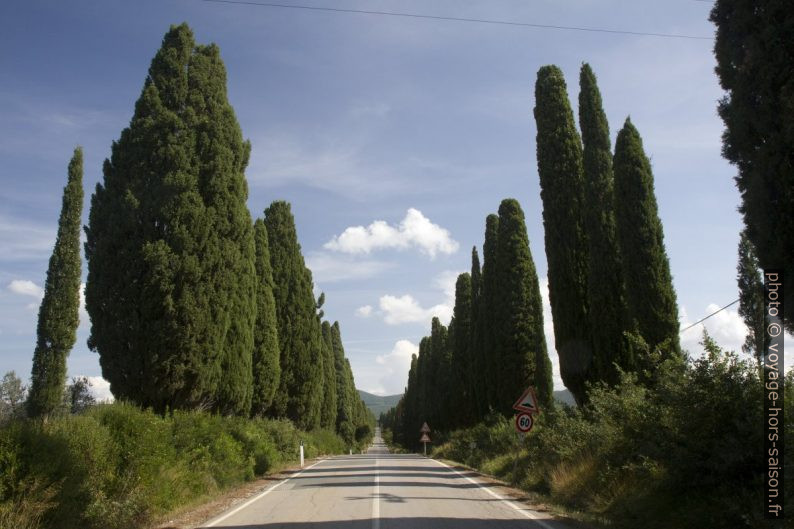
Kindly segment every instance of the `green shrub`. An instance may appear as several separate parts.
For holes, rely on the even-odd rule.
[[[252,479],[284,463],[297,461],[299,441],[304,440],[308,457],[345,452],[345,442],[331,431],[299,432],[290,421],[219,416],[202,412],[176,411],[164,417],[129,404],[117,403],[92,407],[82,415],[67,415],[53,419],[45,425],[27,420],[12,421],[0,429],[0,529],[30,529],[54,527],[66,529],[128,529],[144,527],[173,510],[221,490]]]

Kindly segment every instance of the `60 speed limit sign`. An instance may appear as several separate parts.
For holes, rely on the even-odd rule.
[[[515,421],[515,426],[516,430],[520,433],[528,433],[532,428],[534,423],[533,419],[531,415],[527,413],[521,413],[516,416]]]

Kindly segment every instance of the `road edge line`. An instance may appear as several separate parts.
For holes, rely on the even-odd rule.
[[[503,502],[526,517],[537,523],[546,529],[556,529],[542,520],[534,515],[531,510],[528,511],[525,506],[519,505],[512,500],[507,499],[487,488],[481,483],[472,479],[469,477],[462,474],[452,467],[441,461],[431,458],[427,458],[447,468],[459,476],[474,484],[495,498]]]
[[[328,460],[327,458],[323,458],[313,464],[290,476],[282,480],[268,488],[254,497],[246,501],[232,510],[217,517],[197,527],[201,528],[212,527],[232,516],[268,494],[284,483],[323,462]]]

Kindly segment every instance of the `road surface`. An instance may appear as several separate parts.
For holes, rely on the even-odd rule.
[[[490,484],[479,479],[472,473],[454,470],[437,461],[416,455],[390,454],[377,429],[373,445],[366,454],[334,457],[316,463],[263,491],[244,503],[205,523],[202,528],[241,529],[569,529],[564,524],[507,499]]]

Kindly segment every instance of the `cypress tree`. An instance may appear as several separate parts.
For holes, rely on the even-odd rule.
[[[498,401],[495,408],[506,415],[512,413],[512,405],[529,384],[535,386],[539,400],[544,405],[551,403],[553,387],[551,365],[547,352],[543,324],[543,310],[537,275],[529,246],[524,215],[519,203],[514,199],[504,199],[499,207],[499,227],[496,266],[499,304],[496,308],[495,318],[498,338],[497,389]]]
[[[476,402],[473,387],[475,380],[475,372],[471,357],[472,333],[471,325],[472,309],[472,282],[470,273],[464,273],[459,275],[456,281],[455,302],[453,313],[454,326],[450,323],[450,347],[452,351],[451,361],[452,367],[450,374],[451,379],[450,392],[451,399],[450,411],[454,414],[451,421],[453,428],[472,424],[476,418]]]
[[[477,325],[475,331],[476,365],[481,369],[477,373],[478,380],[477,385],[483,390],[480,403],[480,415],[485,416],[491,407],[496,407],[498,401],[497,388],[497,351],[496,320],[495,311],[499,305],[496,270],[497,266],[497,250],[499,223],[499,217],[493,213],[486,217],[486,225],[483,248],[482,279],[479,300]]]
[[[579,118],[583,144],[583,162],[585,186],[584,219],[587,227],[588,253],[588,307],[599,307],[589,312],[591,337],[594,360],[590,381],[605,381],[612,384],[618,383],[618,373],[615,364],[626,370],[633,369],[630,353],[623,340],[623,330],[627,331],[625,297],[620,255],[617,239],[614,205],[614,180],[609,130],[595,76],[589,64],[583,64],[580,73]]]
[[[252,389],[251,355],[256,312],[253,225],[246,205],[247,189],[244,173],[250,151],[226,95],[226,73],[216,45],[196,46],[191,30],[185,24],[171,27],[153,61],[129,127],[123,130],[104,166],[104,178],[92,197],[86,246],[88,265],[86,304],[92,323],[89,347],[99,352],[103,374],[117,398],[128,399],[161,412],[169,408],[211,407],[225,413],[249,413]]]
[[[469,380],[469,387],[472,394],[472,413],[475,420],[481,419],[487,410],[487,405],[482,404],[487,398],[485,388],[482,383],[481,376],[484,368],[482,358],[479,354],[478,344],[479,312],[481,302],[482,280],[482,271],[476,245],[472,249],[471,282],[471,305],[470,326],[469,365],[473,368]]]
[[[77,147],[68,166],[68,179],[64,190],[56,240],[48,267],[43,299],[39,308],[36,347],[34,351],[30,390],[27,403],[29,416],[46,418],[61,404],[66,380],[66,359],[76,340],[76,331],[79,324],[79,294],[81,274],[80,243],[80,231],[83,202],[83,158],[82,149]]]
[[[614,162],[616,214],[618,239],[623,261],[623,269],[628,310],[637,330],[651,348],[662,345],[668,354],[680,354],[678,313],[676,299],[663,239],[663,229],[658,214],[650,163],[644,152],[641,137],[628,118],[616,139]],[[638,367],[643,363],[643,359],[637,358]]]
[[[335,430],[337,421],[337,386],[334,345],[333,342],[333,332],[330,323],[326,321],[322,323],[323,351],[324,355],[323,360],[323,388],[324,390],[322,399],[321,424],[323,428]]]
[[[266,209],[264,222],[267,229],[273,275],[279,342],[281,373],[280,385],[273,403],[273,410],[276,415],[290,418],[303,429],[313,429],[319,425],[321,392],[323,388],[323,342],[312,289],[311,272],[306,268],[298,240],[290,205],[282,201],[275,201]]]
[[[717,28],[714,49],[717,62],[716,72],[726,95],[719,103],[718,111],[726,126],[723,136],[723,156],[738,168],[736,183],[743,199],[739,210],[743,215],[748,237],[755,247],[760,267],[782,269],[785,275],[783,313],[787,329],[794,333],[794,214],[794,129],[794,67],[794,39],[792,33],[794,14],[790,0],[769,0],[762,2],[747,0],[716,0],[710,18]]]
[[[350,381],[347,375],[346,361],[341,336],[339,324],[336,321],[331,328],[331,336],[334,355],[337,395],[336,429],[339,434],[348,444],[352,444],[355,432],[353,417],[353,402],[351,399],[354,390],[350,386]]]
[[[280,374],[280,359],[275,300],[273,293],[274,287],[267,234],[267,230],[264,223],[261,219],[257,219],[254,225],[254,233],[256,252],[255,264],[257,276],[257,317],[254,335],[254,347],[252,356],[253,390],[251,414],[255,416],[262,416],[269,410],[279,384]]]
[[[429,391],[429,385],[433,382],[429,375],[430,371],[429,366],[432,352],[430,338],[424,337],[420,340],[419,347],[419,351],[417,363],[417,405],[416,409],[417,417],[421,427],[421,422],[432,421],[431,412],[432,414],[431,403],[432,395]]]
[[[584,184],[581,140],[576,129],[562,72],[555,66],[544,66],[538,72],[536,85],[534,114],[537,125],[537,159],[542,199],[550,301],[552,311],[556,346],[563,382],[580,404],[585,400],[585,382],[589,379],[592,362],[591,336],[587,298],[588,252],[583,216],[584,206]]]
[[[760,365],[764,349],[764,287],[756,253],[745,228],[741,234],[738,250],[737,281],[739,289],[740,300],[738,312],[747,327],[748,331],[742,348],[743,352],[754,355]]]

